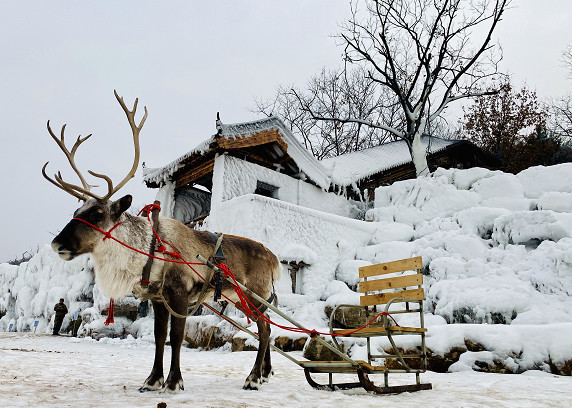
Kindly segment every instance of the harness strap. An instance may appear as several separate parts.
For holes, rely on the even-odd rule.
[[[148,257],[143,269],[140,283],[143,288],[148,288],[150,281],[150,275],[153,263],[153,256],[155,252],[155,247],[157,242],[156,235],[152,233],[152,241],[151,239],[149,254],[152,255]],[[154,231],[157,231],[159,222],[160,201],[154,201],[153,205],[148,207],[151,208],[151,215],[152,227]],[[142,212],[143,216],[148,216],[148,212],[147,206]]]
[[[225,234],[219,233],[215,233],[209,232],[209,234],[215,245],[214,253],[210,260],[211,260],[212,263],[213,261],[218,264],[223,262],[227,260],[227,259],[224,255],[222,247],[222,243],[224,235]]]
[[[220,274],[209,268],[205,277],[202,288],[195,303],[189,311],[188,315],[194,315],[200,307],[204,300],[206,298],[214,277],[215,294],[214,299],[215,303],[220,297],[220,293],[221,287],[218,283],[219,279],[222,285],[222,280],[217,278]],[[222,245],[224,234],[208,232],[215,245],[214,253],[211,259],[218,263],[219,263],[226,259],[223,254]]]
[[[215,244],[214,253],[209,259],[213,263],[220,265],[225,263],[227,259],[224,255],[222,247],[222,243],[224,234],[220,233],[213,233],[209,232],[211,238]],[[215,291],[214,296],[214,301],[216,302],[220,299],[222,295],[222,291],[223,281],[225,277],[221,271],[216,271],[212,280],[208,280]]]
[[[203,302],[207,295],[209,288],[209,283],[213,277],[214,271],[210,270],[208,270],[201,291],[198,296],[193,307],[188,313],[189,316],[195,314]]]
[[[153,262],[153,258],[149,256],[143,268],[142,275],[140,282],[142,287],[146,289],[149,286],[150,280],[149,280]],[[153,235],[150,246],[149,253],[152,257],[154,255],[155,251],[156,240],[154,236]]]
[[[267,303],[274,303],[274,302],[276,298],[276,293],[273,291],[267,301]],[[259,309],[258,307],[258,311],[262,314],[268,309],[268,306],[264,305],[262,305]],[[276,306],[275,304],[274,306]]]

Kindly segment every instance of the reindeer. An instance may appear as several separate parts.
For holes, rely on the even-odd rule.
[[[153,260],[150,269],[150,283],[147,289],[141,282],[142,270],[150,258],[144,254],[151,252],[155,241],[151,225],[146,218],[132,215],[127,212],[132,202],[132,196],[126,195],[114,201],[110,198],[133,177],[139,162],[139,134],[147,117],[147,108],[138,126],[135,121],[138,98],[134,103],[133,109],[129,110],[120,96],[114,91],[116,98],[127,116],[132,132],[135,151],[133,166],[125,178],[116,187],[108,176],[88,171],[92,176],[105,180],[108,188],[107,194],[101,196],[94,194],[75,163],[75,154],[79,146],[91,136],[79,137],[70,151],[64,142],[65,124],[61,130],[60,138],[56,137],[48,122],[48,132],[65,154],[72,168],[79,178],[82,186],[72,184],[64,181],[59,171],[52,179],[46,173],[47,162],[42,169],[43,176],[59,188],[85,203],[75,211],[73,218],[52,241],[52,248],[63,260],[70,260],[82,254],[90,253],[94,261],[96,281],[104,293],[111,298],[119,298],[132,293],[136,296],[150,298],[154,312],[155,357],[151,373],[140,388],[140,392],[157,390],[175,392],[184,389],[180,366],[180,351],[183,339],[185,323],[189,302],[195,301],[204,285],[209,285],[200,278],[208,275],[208,268],[203,265],[193,265],[193,269],[185,264]],[[229,269],[234,273],[236,280],[264,299],[271,297],[274,282],[279,279],[281,268],[277,257],[261,244],[246,238],[225,235],[223,242],[224,251]],[[208,232],[194,230],[171,218],[159,217],[157,235],[180,253],[183,259],[194,260],[198,254],[212,254],[216,245]],[[267,381],[272,372],[270,357],[270,326],[265,316],[256,320],[259,336],[259,346],[254,365],[244,384],[244,389],[258,389],[261,383]],[[165,382],[163,371],[163,356],[170,315],[170,338],[172,354],[169,373]],[[239,300],[230,283],[225,282],[222,287],[222,295],[234,303]],[[152,288],[162,283],[162,297],[154,296]],[[212,291],[208,291],[204,301],[213,301]],[[124,243],[136,251],[121,245],[116,241]],[[259,303],[251,299],[253,305],[258,307]]]

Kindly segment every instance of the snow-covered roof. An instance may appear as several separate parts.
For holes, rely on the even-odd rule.
[[[383,144],[379,146],[345,154],[332,158],[324,159],[320,162],[327,170],[334,184],[342,186],[348,186],[355,182],[392,168],[411,162],[411,156],[405,141],[401,140]],[[421,142],[426,148],[429,143],[429,148],[428,153],[436,153],[450,146],[459,142],[458,140],[447,140],[436,137],[424,136]]]
[[[288,154],[304,174],[319,186],[324,189],[328,189],[330,185],[330,180],[325,169],[298,140],[279,118],[272,117],[262,119],[243,123],[231,124],[225,124],[217,120],[217,134],[206,140],[193,149],[162,168],[144,169],[143,178],[145,182],[158,184],[162,181],[168,180],[183,164],[186,159],[196,154],[199,154],[208,150],[213,142],[220,138],[234,139],[246,137],[270,130],[277,130],[282,140],[286,145]]]
[[[192,155],[207,151],[214,138],[214,136],[207,140],[204,141],[192,150],[181,156],[164,167],[158,168],[149,168],[143,167],[143,181],[146,183],[156,184],[158,185],[169,180],[173,173],[183,166],[183,162]]]
[[[257,133],[268,130],[274,129],[278,130],[283,140],[286,144],[288,148],[287,153],[294,161],[302,172],[323,189],[328,189],[330,185],[330,179],[327,174],[326,170],[322,165],[300,142],[292,133],[288,127],[277,117],[272,116],[270,117],[250,122],[235,124],[227,124],[217,123],[217,128],[221,136],[228,138],[234,138]]]
[[[411,157],[405,141],[401,140],[319,161],[310,153],[292,133],[288,127],[277,117],[269,117],[262,119],[248,122],[232,124],[224,124],[218,119],[216,125],[217,133],[193,149],[162,168],[143,168],[143,178],[145,183],[159,184],[170,179],[175,172],[184,165],[185,160],[194,155],[199,155],[208,151],[214,142],[223,138],[231,140],[250,137],[271,130],[277,130],[283,143],[287,146],[287,153],[305,175],[321,188],[327,190],[332,183],[339,186],[347,186],[383,171],[411,162]],[[460,141],[448,140],[436,137],[424,136],[421,143],[426,147],[429,143],[428,153],[436,153]]]

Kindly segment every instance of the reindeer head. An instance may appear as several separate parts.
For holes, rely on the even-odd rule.
[[[60,139],[55,136],[48,121],[47,127],[50,134],[65,154],[72,168],[80,180],[82,187],[64,181],[59,171],[52,179],[45,172],[48,162],[42,167],[42,174],[50,182],[80,200],[85,202],[74,214],[73,218],[55,238],[52,242],[52,247],[64,260],[70,260],[78,255],[93,252],[97,244],[102,241],[102,231],[106,232],[113,228],[118,222],[120,217],[131,205],[132,197],[127,195],[116,201],[110,201],[111,196],[127,183],[134,175],[138,166],[140,153],[139,142],[139,133],[147,117],[147,111],[146,106],[144,115],[139,124],[135,125],[135,114],[138,102],[137,98],[131,111],[126,107],[123,99],[114,91],[116,98],[125,112],[132,130],[135,150],[135,154],[132,168],[124,179],[114,187],[112,181],[108,176],[88,171],[93,176],[105,180],[108,188],[107,195],[99,196],[90,191],[93,186],[88,184],[75,163],[75,154],[79,146],[92,135],[78,137],[70,152],[65,145],[64,140],[65,124],[62,128]]]
[[[106,232],[113,228],[119,221],[120,215],[130,207],[132,200],[132,195],[127,195],[116,201],[105,201],[98,199],[89,199],[78,209],[74,212],[74,217],[54,239],[51,244],[54,251],[64,260],[70,260],[81,254],[93,252],[97,244],[101,242],[104,237],[100,231]]]

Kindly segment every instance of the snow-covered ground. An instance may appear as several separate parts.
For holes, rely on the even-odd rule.
[[[228,211],[215,221],[222,225],[229,219],[234,233],[262,241],[282,259],[312,264],[300,271],[298,286],[302,294],[292,294],[288,272],[278,285],[280,309],[311,329],[325,330],[327,322],[324,306],[358,302],[359,294],[349,289],[357,284],[357,267],[421,255],[425,269],[427,344],[434,356],[445,356],[454,347],[460,355],[447,374],[426,373],[422,378],[433,383],[434,390],[416,394],[380,397],[348,392],[317,392],[306,385],[301,369],[276,354],[276,377],[257,394],[240,390],[255,358],[250,352],[231,353],[225,349],[210,352],[182,351],[186,392],[176,396],[140,395],[136,390],[149,373],[152,356],[152,318],[130,320],[119,317],[114,325],[105,327],[102,313],[108,301],[92,277],[93,262],[86,256],[67,263],[59,259],[47,244],[30,262],[17,266],[0,263],[0,331],[21,332],[0,334],[1,361],[0,398],[9,398],[7,406],[38,406],[79,401],[79,406],[94,406],[93,401],[111,406],[154,406],[163,399],[174,406],[197,400],[197,406],[332,406],[357,402],[365,406],[393,401],[410,407],[424,402],[434,406],[572,406],[569,394],[572,384],[570,377],[559,377],[550,373],[571,371],[572,362],[572,163],[548,167],[533,167],[515,175],[478,168],[463,170],[438,170],[428,177],[400,182],[376,190],[376,201],[367,214],[368,222],[353,220],[258,196],[236,197],[224,203]],[[96,333],[100,341],[27,334],[37,321],[36,334],[50,333],[53,323],[53,305],[63,296],[70,311],[63,325],[64,329],[76,311],[85,319],[79,334]],[[498,375],[473,372],[485,366],[500,366],[519,375]],[[347,345],[353,358],[363,358],[364,346],[355,342]],[[123,301],[136,308],[138,301],[132,298]],[[274,327],[272,337],[286,334]],[[122,340],[104,337],[136,337]],[[383,340],[373,346],[383,347]]]
[[[246,391],[241,388],[255,357],[255,352],[232,353],[223,349],[205,352],[183,348],[181,359],[185,390],[177,394],[139,393],[137,389],[149,373],[152,364],[153,344],[133,339],[94,340],[25,333],[0,333],[0,407],[116,407],[121,408],[136,407],[155,408],[159,402],[165,402],[168,408],[188,406],[221,408],[226,407],[363,407],[397,406],[402,407],[512,407],[516,408],[561,407],[572,407],[572,378],[534,371],[519,375],[508,375],[472,372],[440,374],[429,372],[423,375],[423,382],[432,382],[433,390],[395,395],[372,395],[360,390],[330,392],[315,390],[306,383],[302,369],[274,352],[272,357],[275,375],[257,391]]]

